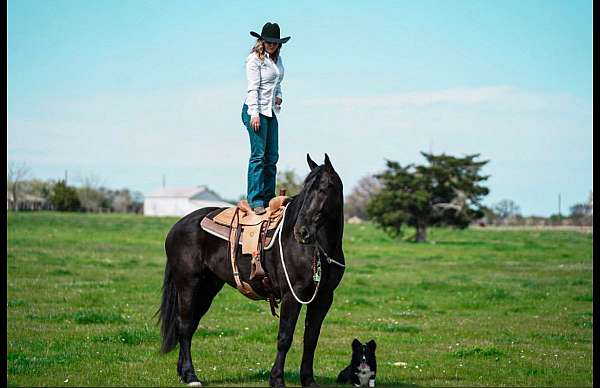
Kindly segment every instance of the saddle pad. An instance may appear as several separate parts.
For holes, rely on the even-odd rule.
[[[208,233],[229,242],[230,227],[219,223],[213,219],[226,208],[220,208],[211,212],[204,217],[201,222],[201,228]],[[258,234],[260,231],[259,225],[252,226],[246,225],[240,225],[242,233],[242,238],[240,238],[239,244],[243,246],[242,254],[252,254],[251,250],[247,247],[251,246],[256,247],[253,243],[248,241],[250,239],[258,241]],[[276,226],[280,223],[278,223],[267,230],[264,249],[269,250],[274,244],[276,237],[276,233],[280,230]],[[254,234],[254,236],[250,236],[250,232]],[[243,244],[245,240],[247,244]]]

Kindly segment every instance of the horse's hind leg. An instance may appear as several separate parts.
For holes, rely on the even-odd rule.
[[[193,335],[197,328],[200,320],[208,310],[215,296],[222,288],[224,283],[213,274],[207,271],[200,275],[187,279],[178,291],[178,299],[179,312],[177,320],[180,346],[177,370],[179,376],[182,382],[199,386],[201,385],[200,381],[196,375],[192,362],[191,351],[191,344]]]

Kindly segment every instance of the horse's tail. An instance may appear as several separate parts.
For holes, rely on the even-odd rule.
[[[161,328],[162,342],[160,351],[163,353],[168,353],[176,347],[178,340],[177,315],[178,309],[178,294],[173,279],[171,267],[167,261],[165,269],[162,291],[162,300],[161,305],[157,313],[159,316],[158,320],[161,324]]]

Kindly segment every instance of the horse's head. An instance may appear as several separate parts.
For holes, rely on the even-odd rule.
[[[307,161],[311,171],[306,178],[304,182],[303,188],[298,197],[301,202],[301,206],[294,227],[294,236],[297,241],[302,244],[310,244],[314,242],[317,230],[328,221],[338,222],[343,215],[343,187],[342,182],[332,165],[327,154],[325,154],[325,160],[323,165],[317,165],[307,153]]]

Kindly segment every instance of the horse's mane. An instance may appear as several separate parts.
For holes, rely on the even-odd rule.
[[[311,170],[304,180],[302,188],[299,193],[295,195],[290,198],[290,205],[288,208],[289,216],[291,220],[296,220],[302,207],[305,198],[311,190],[312,186],[320,179],[313,179],[325,173],[327,173],[333,178],[334,182],[337,181],[342,182],[337,175],[334,170],[328,171],[327,166],[323,165],[320,165]],[[343,219],[343,214],[341,216]],[[338,178],[337,180],[334,178]]]
[[[302,204],[306,196],[310,189],[309,185],[307,183],[311,180],[318,174],[323,171],[323,166],[319,166],[310,171],[304,180],[302,188],[299,193],[295,195],[290,198],[290,205],[288,210],[290,219],[296,220],[302,206]]]

